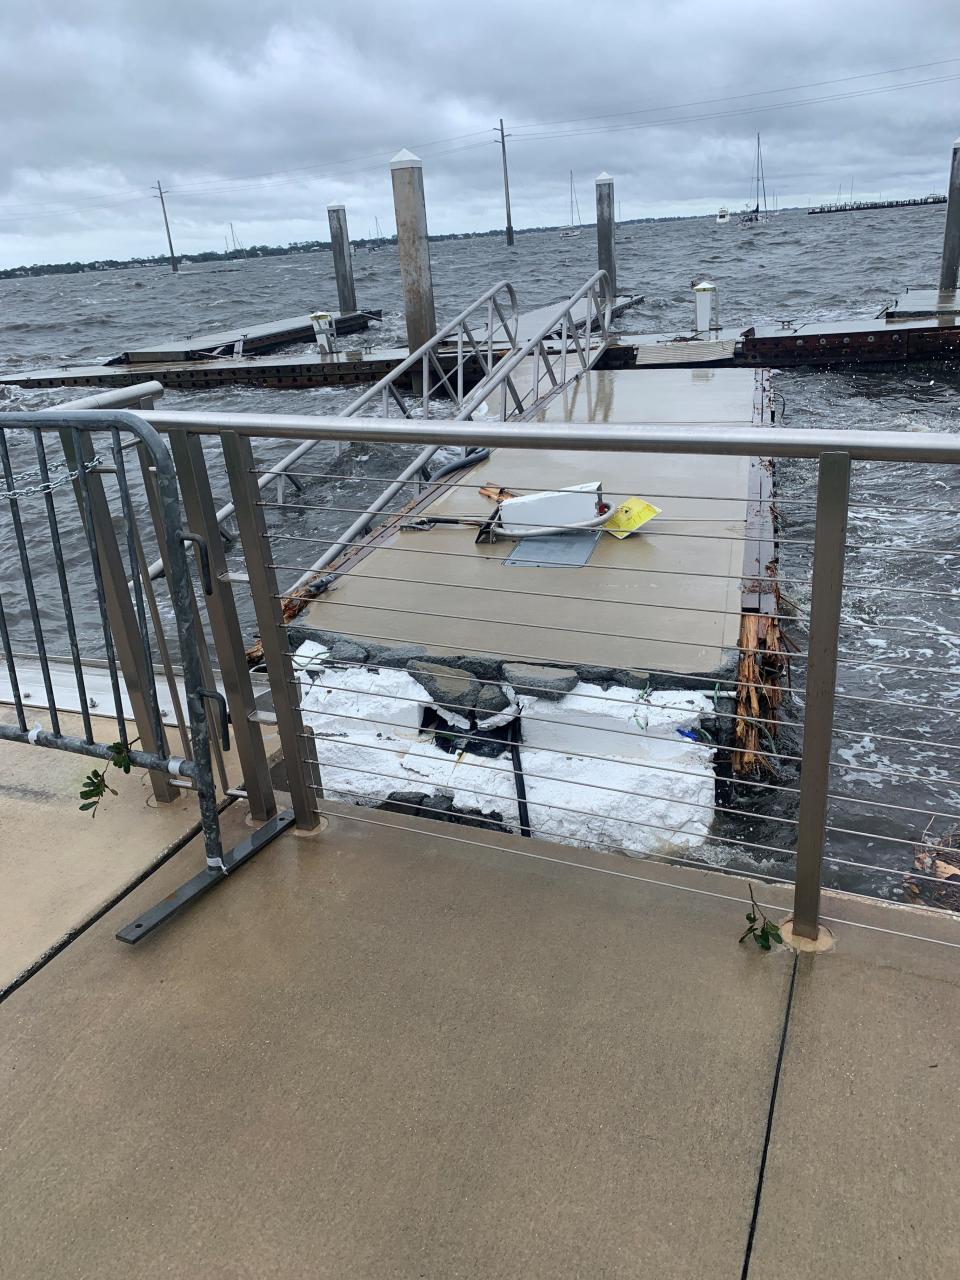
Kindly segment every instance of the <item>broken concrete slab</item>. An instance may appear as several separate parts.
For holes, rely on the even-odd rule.
[[[505,663],[503,667],[503,677],[513,688],[517,694],[529,694],[544,698],[558,700],[576,687],[580,680],[578,672],[571,668],[550,667],[523,663]]]
[[[450,709],[463,713],[472,711],[475,707],[481,690],[480,682],[471,674],[458,669],[427,661],[415,660],[408,664],[408,672],[426,691],[438,707]]]
[[[511,705],[511,701],[499,685],[488,684],[482,686],[476,698],[476,709],[478,716],[486,718],[503,711]]]

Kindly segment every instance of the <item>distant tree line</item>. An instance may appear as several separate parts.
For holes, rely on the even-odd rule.
[[[85,262],[79,261],[37,264],[0,269],[0,279],[9,279],[50,275],[67,275],[101,271],[164,267],[169,267],[169,257],[164,255],[134,257],[126,260],[102,259]],[[176,255],[181,263],[205,263],[221,261],[241,261],[247,258],[258,258],[330,251],[330,243],[318,240],[290,242],[287,246],[252,245],[244,249],[212,250]],[[428,238],[433,242],[479,238],[500,238],[505,234],[502,228],[483,231],[432,235]],[[381,238],[357,238],[352,241],[354,248],[373,248],[396,243],[396,236]],[[516,228],[516,235],[534,234],[539,232],[557,230],[554,226]],[[658,219],[630,219],[630,223],[656,221]]]
[[[75,261],[70,262],[37,264],[0,269],[0,279],[7,279],[49,275],[76,274],[101,271],[161,267],[169,267],[169,255],[136,256],[125,261],[108,258],[85,262]],[[217,261],[234,261],[254,257],[285,256],[293,254],[318,252],[331,249],[329,243],[316,240],[291,243],[285,246],[253,245],[245,249],[234,249],[222,251],[211,250],[176,255],[181,263],[203,263]]]

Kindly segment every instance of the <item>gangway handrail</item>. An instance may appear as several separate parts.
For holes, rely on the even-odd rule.
[[[463,373],[465,360],[472,357],[480,361],[488,378],[494,363],[494,333],[502,328],[512,348],[516,346],[519,309],[516,293],[510,281],[502,280],[487,289],[427,341],[373,385],[367,388],[343,410],[340,416],[353,417],[377,397],[382,397],[385,415],[392,397],[406,411],[395,384],[419,364],[421,368],[424,413],[429,416],[430,392],[430,369],[437,371],[448,392],[460,402],[463,396]],[[261,493],[274,482],[282,484],[290,469],[315,447],[315,442],[306,441],[258,477],[257,485]],[[458,361],[455,372],[458,391],[454,390],[437,357],[437,351],[455,332],[457,336]],[[487,308],[486,355],[469,327],[468,318],[483,305]],[[217,511],[217,523],[221,526],[235,514],[235,504],[231,501]],[[159,558],[149,566],[149,576],[153,579],[163,575],[163,565]],[[498,296],[502,291],[507,294],[508,308],[507,315]],[[494,313],[500,323],[494,326]],[[469,348],[465,356],[464,340]]]
[[[555,309],[542,324],[539,330],[499,364],[488,380],[476,388],[466,403],[467,418],[500,386],[512,386],[512,375],[521,362],[532,354],[535,358],[532,404],[525,407],[528,412],[539,400],[540,364],[542,360],[553,388],[558,388],[568,381],[566,369],[568,350],[571,339],[580,363],[580,373],[586,372],[590,362],[587,357],[592,337],[594,318],[600,322],[601,347],[606,342],[613,313],[614,300],[607,271],[599,269],[573,294]],[[580,344],[577,322],[572,309],[585,297],[588,303],[585,328],[586,348]],[[560,329],[560,377],[556,376],[546,343],[547,339],[557,334]],[[501,420],[506,418],[506,397],[504,393],[501,404]],[[597,302],[595,316],[591,316],[590,302]],[[599,295],[603,295],[603,311],[599,306]]]
[[[469,421],[474,413],[499,386],[502,390],[501,421],[506,418],[507,391],[511,393],[518,414],[525,408],[513,382],[512,374],[522,360],[535,351],[547,368],[553,389],[565,384],[568,340],[572,333],[580,364],[578,377],[589,368],[588,352],[594,319],[600,322],[601,339],[605,342],[612,314],[613,301],[607,273],[600,269],[550,314],[534,335],[492,367],[449,422]],[[442,444],[428,445],[287,590],[286,595],[293,595],[310,582],[361,534],[368,528],[374,518],[411,480],[422,472]],[[386,421],[386,395],[395,378],[424,359],[423,377],[428,377],[424,353],[432,354],[444,337],[457,328],[474,309],[505,286],[501,283],[490,290],[379,383],[369,389],[340,416],[346,419],[380,393],[385,397],[384,418],[371,421]],[[560,379],[555,372],[543,342],[560,328],[561,334]],[[586,352],[579,340],[573,309],[582,298],[588,299],[586,322]],[[316,445],[317,441],[308,441],[292,451],[278,466],[288,467]],[[175,423],[180,416],[175,413],[149,417],[149,421]],[[234,510],[233,503],[217,512],[218,524]],[[539,383],[539,362],[535,370],[534,399],[536,404]],[[259,479],[260,492],[274,472],[275,468]],[[493,322],[487,328],[487,341],[492,344]],[[514,305],[517,298],[511,286],[506,285]],[[595,304],[595,314],[591,315],[590,302]],[[516,344],[516,329],[511,339]]]
[[[434,357],[438,348],[453,334],[459,331],[461,336],[471,314],[486,303],[489,313],[496,309],[500,324],[513,348],[516,341],[516,327],[519,317],[519,307],[515,289],[505,279],[487,289],[427,341],[387,374],[365,390],[343,410],[342,416],[351,418],[377,398],[385,399],[400,380],[413,369]],[[314,446],[310,443],[305,443],[261,475],[257,481],[260,492],[279,479]],[[496,296],[502,291],[507,292],[514,328],[511,334],[508,320]],[[217,513],[219,524],[229,518],[235,510],[234,503],[229,503]],[[492,358],[492,338],[494,327],[491,322],[488,326],[488,350]],[[462,378],[463,354],[460,348],[459,374]],[[429,384],[424,389],[425,400],[429,403]],[[470,354],[479,354],[479,348],[474,344]]]

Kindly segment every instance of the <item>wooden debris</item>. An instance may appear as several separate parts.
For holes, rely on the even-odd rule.
[[[776,617],[758,613],[743,613],[741,620],[739,641],[740,655],[737,672],[736,717],[731,765],[734,775],[753,776],[763,773],[772,775],[776,773],[775,739],[777,712],[782,700],[782,677],[788,666],[787,648]]]
[[[920,903],[960,912],[960,828],[938,837],[931,836],[928,829],[923,840],[914,850],[914,870],[931,879],[904,878],[905,892]]]
[[[517,497],[518,495],[503,487],[492,484],[485,484],[479,488],[479,495],[484,498],[496,503],[499,503],[505,500]]]

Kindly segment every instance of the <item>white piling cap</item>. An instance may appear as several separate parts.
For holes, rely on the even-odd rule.
[[[704,280],[694,286],[693,285],[694,291],[712,291],[716,290],[716,286],[712,281]]]
[[[407,149],[402,149],[391,161],[390,165],[391,169],[411,167],[418,167],[422,168],[422,160],[413,153]]]
[[[609,182],[613,182],[613,177],[604,170],[595,180],[596,184],[599,184]]]
[[[327,206],[328,210],[332,212],[337,211],[345,211],[345,205],[341,203],[339,204],[330,204]]]

